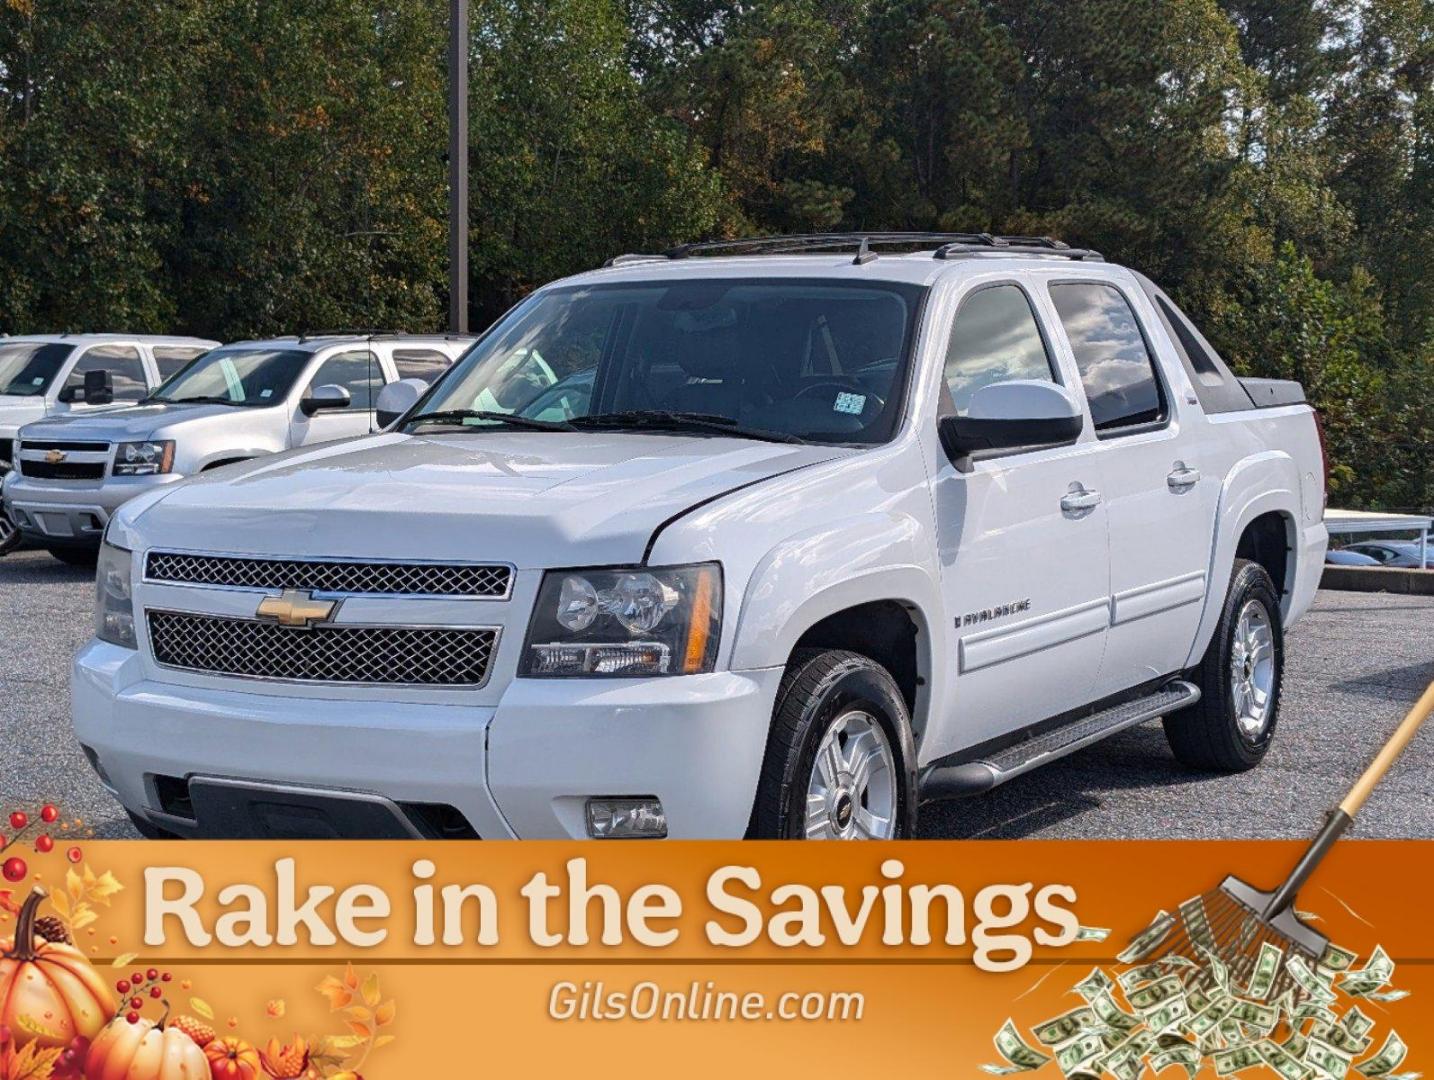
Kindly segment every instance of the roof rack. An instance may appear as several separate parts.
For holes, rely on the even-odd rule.
[[[604,264],[609,267],[659,260],[679,260],[699,255],[778,255],[846,249],[856,250],[855,264],[864,265],[878,258],[875,247],[918,249],[935,246],[935,258],[944,259],[977,254],[1015,254],[1055,256],[1076,260],[1101,258],[1099,253],[1088,249],[1074,248],[1052,237],[1011,236],[975,233],[875,231],[776,235],[696,242],[679,245],[661,253],[634,253],[615,256]]]
[[[419,337],[440,338],[452,340],[465,340],[478,336],[470,333],[434,332],[417,332],[356,328],[347,328],[318,331],[306,331],[296,335],[297,340],[302,343],[321,338],[336,337],[390,338],[399,337]]]

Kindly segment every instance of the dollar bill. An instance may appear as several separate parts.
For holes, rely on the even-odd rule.
[[[1230,980],[1227,966],[1221,960],[1214,950],[1201,949],[1206,961],[1206,967],[1210,978],[1220,990],[1228,993],[1230,989]]]
[[[1317,1039],[1351,1057],[1363,1052],[1367,1049],[1372,1040],[1367,1036],[1354,1034],[1341,1024],[1320,1021],[1313,1026],[1310,1033],[1311,1037]]]
[[[1263,1064],[1263,1059],[1257,1047],[1253,1045],[1245,1045],[1218,1051],[1212,1056],[1216,1074],[1226,1076]]]
[[[1396,989],[1392,989],[1387,991],[1367,993],[1363,995],[1367,1000],[1375,1002],[1386,1003],[1398,1001],[1409,996],[1409,991]]]
[[[1327,1006],[1336,1000],[1336,995],[1309,967],[1302,957],[1296,955],[1289,958],[1286,964],[1286,970],[1298,986],[1316,1003]]]
[[[1218,1028],[1219,1024],[1227,1017],[1234,1008],[1236,1003],[1233,999],[1226,998],[1212,1004],[1202,1011],[1192,1016],[1187,1026],[1188,1030],[1198,1037],[1202,1037]]]
[[[1154,1055],[1150,1061],[1151,1068],[1157,1073],[1177,1064],[1185,1068],[1189,1077],[1193,1079],[1202,1062],[1202,1054],[1193,1044],[1170,1047]]]
[[[1183,984],[1177,975],[1168,975],[1154,982],[1129,991],[1126,996],[1130,1005],[1140,1013],[1147,1014],[1177,996],[1183,996]]]
[[[1340,1022],[1341,1026],[1352,1035],[1358,1037],[1366,1035],[1375,1025],[1375,1021],[1364,1013],[1356,1004],[1346,1013]]]
[[[1163,1032],[1168,1031],[1180,1023],[1190,1018],[1190,1011],[1184,996],[1180,995],[1156,1009],[1146,1016],[1145,1021],[1149,1029],[1156,1032]]]
[[[1068,1076],[1081,1071],[1086,1066],[1105,1052],[1106,1048],[1099,1035],[1091,1033],[1080,1036],[1057,1052],[1057,1063],[1062,1072]]]
[[[1123,964],[1134,963],[1148,956],[1165,941],[1176,924],[1176,918],[1162,909],[1149,926],[1134,937],[1126,948],[1116,958]]]
[[[1096,1013],[1088,1006],[1082,1006],[1047,1021],[1031,1029],[1037,1041],[1047,1046],[1057,1046],[1067,1042],[1079,1035],[1096,1027]]]
[[[1144,983],[1154,982],[1168,973],[1166,967],[1158,961],[1134,967],[1118,975],[1117,979],[1122,989],[1128,993],[1131,989]]]
[[[1090,999],[1090,1006],[1101,1023],[1116,1031],[1128,1032],[1139,1026],[1141,1021],[1125,1012],[1114,1000],[1110,993],[1105,992]]]
[[[1262,942],[1245,995],[1260,1002],[1267,999],[1282,965],[1284,954],[1283,950],[1270,942]]]
[[[1256,1046],[1261,1056],[1267,1064],[1285,1080],[1301,1080],[1308,1075],[1312,1070],[1285,1048],[1269,1040],[1261,1040]]]
[[[993,1075],[1009,1075],[1015,1072],[1034,1070],[1049,1062],[1051,1058],[1028,1045],[1021,1037],[1013,1021],[1009,1017],[993,1039],[997,1050],[1006,1061],[1008,1065],[982,1065],[983,1070]]]
[[[1316,1068],[1321,1074],[1341,1080],[1345,1077],[1351,1064],[1352,1056],[1347,1054],[1319,1038],[1310,1037],[1304,1057],[1305,1061]]]
[[[1326,946],[1318,961],[1318,967],[1337,972],[1349,969],[1357,958],[1357,954],[1331,943]]]
[[[1103,942],[1109,937],[1111,930],[1107,928],[1079,926],[1074,941],[1084,941]]]
[[[1367,963],[1360,969],[1343,972],[1339,980],[1339,987],[1350,996],[1367,996],[1381,989],[1389,983],[1395,969],[1394,963],[1381,946],[1376,946]]]
[[[1249,1025],[1262,1033],[1268,1033],[1277,1025],[1279,1014],[1277,1009],[1273,1006],[1258,1002],[1241,999],[1236,999],[1235,1006],[1227,1018]]]
[[[1402,1063],[1407,1055],[1407,1048],[1397,1032],[1391,1031],[1377,1054],[1356,1066],[1357,1071],[1367,1077],[1379,1077],[1390,1073]]]
[[[1280,1044],[1288,1053],[1297,1058],[1304,1058],[1308,1044],[1308,1036],[1298,1031],[1294,1031]]]
[[[1097,967],[1088,975],[1073,987],[1076,993],[1089,1002],[1095,997],[1109,992],[1115,984],[1111,978],[1102,969]]]

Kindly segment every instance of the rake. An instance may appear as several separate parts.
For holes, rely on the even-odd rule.
[[[1283,959],[1265,1000],[1274,1001],[1291,989],[1300,998],[1305,993],[1288,970],[1288,958],[1299,955],[1313,972],[1329,944],[1329,939],[1302,921],[1293,907],[1298,893],[1339,838],[1353,823],[1355,816],[1434,709],[1434,684],[1432,682],[1337,808],[1329,812],[1325,825],[1282,884],[1272,891],[1260,890],[1232,874],[1215,890],[1182,904],[1178,916],[1171,916],[1165,938],[1148,947],[1146,959],[1161,960],[1177,955],[1196,960],[1204,952],[1217,958],[1226,966],[1231,986],[1248,987],[1264,943],[1282,949]],[[1215,980],[1206,969],[1196,979],[1207,984]],[[1159,937],[1158,926],[1145,932]]]

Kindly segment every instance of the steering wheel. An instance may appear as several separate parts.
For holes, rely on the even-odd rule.
[[[835,389],[839,391],[851,393],[864,399],[861,415],[866,415],[873,410],[879,412],[884,408],[886,403],[883,398],[867,389],[855,380],[836,377],[827,377],[806,385],[793,396],[793,400],[800,399],[822,389]]]

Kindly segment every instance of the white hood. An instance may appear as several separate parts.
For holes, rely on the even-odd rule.
[[[143,546],[258,555],[316,555],[360,558],[491,559],[529,568],[635,563],[642,560],[650,537],[662,523],[697,504],[748,484],[853,452],[842,448],[778,444],[736,438],[624,433],[489,432],[480,434],[382,435],[268,457],[190,479],[139,510],[130,526]]]

